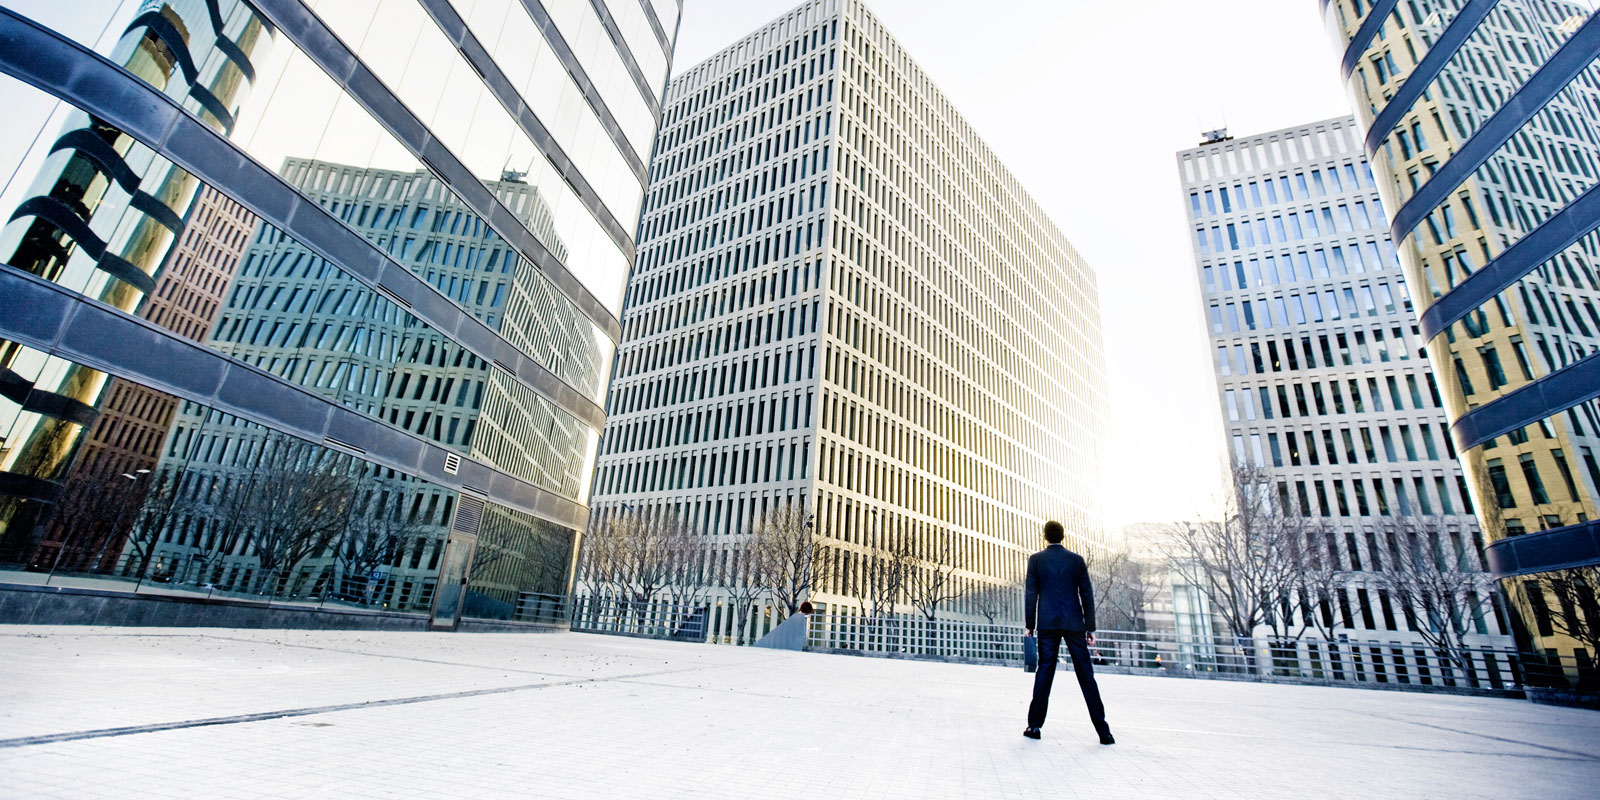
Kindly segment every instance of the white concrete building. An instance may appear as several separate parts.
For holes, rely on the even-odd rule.
[[[1079,543],[1101,537],[1100,465],[1105,458],[1107,405],[1095,274],[1029,194],[865,6],[853,0],[815,0],[802,5],[677,78],[669,84],[641,229],[595,481],[593,507],[600,516],[625,507],[674,509],[720,545],[711,574],[724,576],[753,518],[784,502],[802,502],[816,513],[816,537],[845,560],[821,591],[821,599],[860,598],[863,565],[872,549],[906,536],[930,556],[949,539],[962,588],[1018,581],[1025,555],[1040,546],[1040,523],[1059,518]]]
[[[1274,482],[1281,508],[1329,523],[1329,549],[1341,569],[1361,574],[1393,565],[1395,557],[1386,521],[1402,515],[1423,518],[1475,569],[1483,568],[1483,540],[1450,438],[1436,380],[1420,348],[1416,320],[1354,119],[1343,117],[1235,140],[1222,130],[1207,134],[1208,142],[1177,156],[1229,447],[1234,462],[1264,469]],[[1381,590],[1357,579],[1329,612],[1343,634],[1356,641],[1414,642],[1416,620]],[[1472,615],[1473,644],[1509,645],[1501,599],[1486,592]]]

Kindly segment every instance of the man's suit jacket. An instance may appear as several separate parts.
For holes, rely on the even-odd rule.
[[[1026,578],[1026,599],[1025,620],[1027,628],[1035,630],[1059,630],[1092,632],[1096,630],[1092,584],[1083,558],[1059,544],[1053,544],[1029,557]]]

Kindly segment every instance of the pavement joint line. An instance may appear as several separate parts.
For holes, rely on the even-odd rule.
[[[359,656],[408,661],[439,665],[562,678],[579,678],[583,676],[560,672],[549,672],[522,668],[448,661],[377,652],[372,652],[271,640],[203,633],[152,633],[84,632],[71,635],[88,636],[134,638],[178,638],[211,640],[339,653]],[[32,638],[49,638],[51,634],[0,633],[0,636]],[[557,649],[582,654],[583,651],[570,648],[541,648],[542,653]]]
[[[1387,716],[1373,712],[1343,709],[1352,713],[1357,713],[1385,720],[1420,726],[1462,735],[1477,737],[1494,741],[1518,745],[1560,753],[1590,761],[1600,761],[1600,756],[1590,753],[1545,745],[1504,737],[1470,731],[1466,731],[1450,727],[1412,720],[1397,716]]]
[[[471,690],[437,694],[253,713],[201,719],[13,738],[0,740],[0,750],[90,739],[106,738],[193,728],[248,723],[350,711],[419,704],[423,703],[596,683],[623,682],[633,679],[720,668],[731,665],[698,665],[694,667],[607,677],[579,678],[570,680]]]
[[[357,650],[285,642],[203,634],[197,634],[196,638],[252,644],[258,644],[289,648],[294,648],[369,657],[407,661],[437,665],[489,670],[524,674],[566,678],[582,677],[566,673],[540,671],[520,668],[458,662],[376,652],[365,652]]]

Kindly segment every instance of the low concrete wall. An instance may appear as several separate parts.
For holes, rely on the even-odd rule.
[[[1600,693],[1573,690],[1542,688],[1530,688],[1526,690],[1528,699],[1538,704],[1573,707],[1591,710],[1600,711]]]
[[[421,614],[257,602],[233,599],[188,597],[73,588],[0,583],[0,624],[45,625],[89,625],[123,627],[197,627],[289,629],[427,631],[429,618]],[[522,623],[463,619],[459,629],[464,632],[553,632],[566,629],[565,625]]]

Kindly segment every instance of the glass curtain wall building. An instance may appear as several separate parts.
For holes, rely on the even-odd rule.
[[[910,547],[923,570],[946,559],[964,596],[942,610],[972,613],[969,589],[1012,586],[1028,553],[1040,547],[1040,522],[1059,517],[1079,548],[1103,536],[1099,469],[1106,456],[1107,399],[1095,274],[1016,179],[863,4],[850,0],[818,0],[803,4],[671,82],[640,237],[640,262],[632,278],[595,488],[596,526],[626,510],[665,510],[715,543],[702,574],[721,586],[737,577],[748,531],[764,512],[793,503],[814,514],[814,536],[829,564],[815,596],[850,608],[871,592],[872,564],[894,548]],[[713,614],[712,628],[731,633],[733,621]]]
[[[1600,407],[1600,264],[1600,193],[1600,65],[1600,22],[1591,4],[1556,0],[1321,0],[1325,20],[1343,56],[1342,67],[1418,313],[1422,339],[1437,372],[1455,443],[1489,543],[1489,565],[1514,603],[1514,633],[1531,671],[1549,685],[1533,692],[1541,699],[1595,703],[1600,696],[1600,609],[1595,602],[1600,555]]]
[[[1345,117],[1236,139],[1219,130],[1202,146],[1181,152],[1178,160],[1230,451],[1234,462],[1261,471],[1271,479],[1283,510],[1328,523],[1314,549],[1326,567],[1353,574],[1397,567],[1392,540],[1408,534],[1432,538],[1449,563],[1471,571],[1483,571],[1483,542],[1462,471],[1454,455],[1441,396],[1418,337],[1416,320],[1354,119]],[[1324,625],[1301,620],[1311,630],[1337,631],[1354,642],[1386,642],[1428,649],[1415,628],[1427,618],[1383,587],[1357,578],[1293,612],[1322,614]],[[1498,597],[1483,590],[1460,610],[1469,645],[1509,645]]]
[[[460,619],[547,621],[558,617],[582,530],[622,302],[680,8],[672,0],[152,0],[123,4],[127,27],[108,54],[0,8],[0,66],[6,91],[62,101],[25,161],[37,175],[13,182],[0,201],[12,210],[0,241],[0,563],[19,581],[258,598],[431,613],[433,627],[454,628]]]

